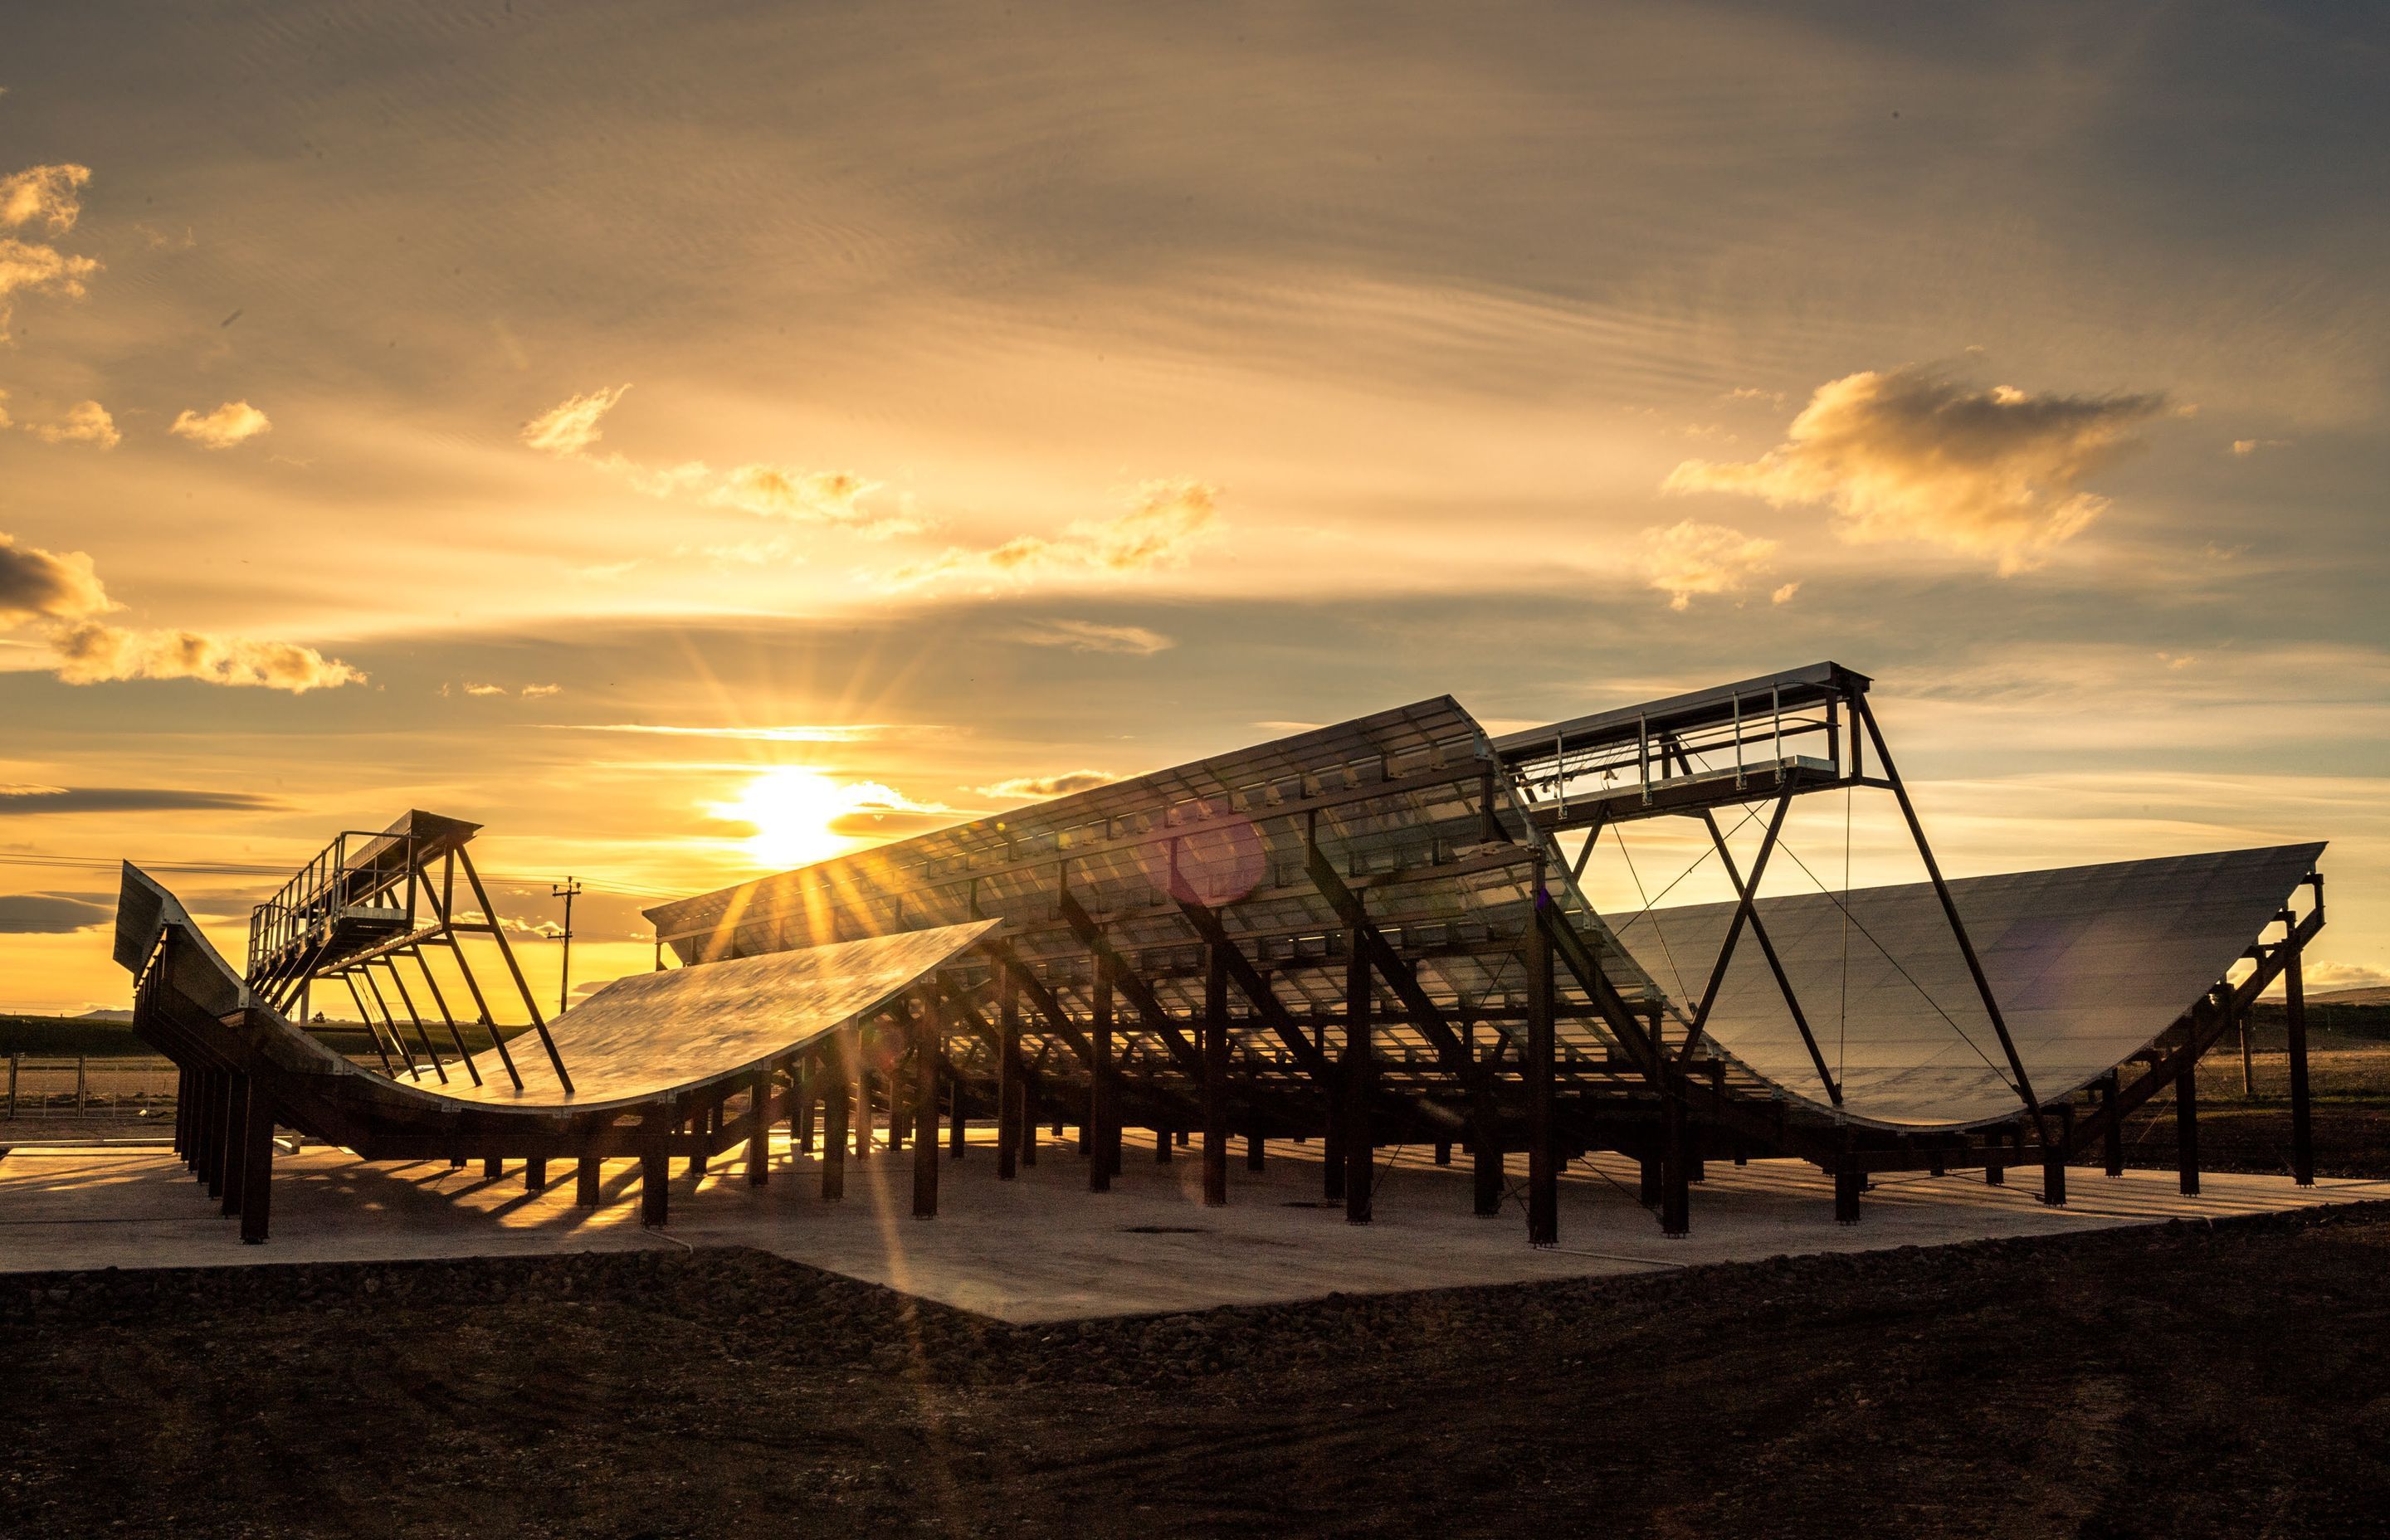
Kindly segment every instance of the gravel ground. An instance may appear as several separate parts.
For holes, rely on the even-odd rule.
[[[1376,1297],[1043,1328],[1009,1328],[743,1250],[519,1260],[35,1277],[0,1282],[0,1390],[15,1427],[0,1446],[0,1534],[361,1535],[1211,1534],[2240,1535],[2378,1534],[2390,1503],[2390,1361],[2382,1354],[2390,1204],[2293,1216],[1705,1268],[1638,1277]]]

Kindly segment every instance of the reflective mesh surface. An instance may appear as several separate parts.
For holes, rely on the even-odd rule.
[[[980,921],[633,976],[610,983],[550,1023],[550,1031],[575,1086],[570,1097],[559,1085],[534,1033],[523,1033],[508,1043],[525,1086],[517,1092],[494,1050],[474,1057],[483,1083],[475,1087],[452,1061],[447,1084],[437,1093],[453,1099],[509,1106],[585,1106],[633,1099],[715,1079],[761,1065],[808,1045],[854,1016],[880,1006],[994,927]],[[431,1089],[429,1072],[421,1081],[401,1081],[417,1089]]]
[[[2312,868],[2324,847],[2309,844],[1963,879],[1949,884],[2037,1095],[2046,1099],[2084,1085],[2147,1046],[2230,969]],[[1903,1125],[1966,1124],[2013,1116],[2021,1109],[1996,1036],[1930,884],[1856,890],[1841,905],[1825,893],[1763,898],[1756,906],[1828,1061],[1844,1082],[1845,1112],[1860,1120]],[[1828,1097],[1763,955],[1746,930],[1707,1026],[1720,1049],[1760,1075],[1819,1105]],[[1735,906],[1723,904],[1655,911],[1619,927],[1620,939],[1664,980],[1662,938],[1696,996],[1724,938]]]

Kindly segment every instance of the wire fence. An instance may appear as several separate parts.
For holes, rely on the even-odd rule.
[[[6,1060],[6,1101],[0,1104],[0,1121],[153,1117],[174,1109],[178,1086],[177,1068],[166,1058],[34,1057],[12,1054]]]

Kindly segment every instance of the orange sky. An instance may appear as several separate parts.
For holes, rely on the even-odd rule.
[[[2390,979],[2390,624],[2383,618],[2384,23],[2252,13],[1637,6],[1343,13],[1299,6],[895,12],[515,2],[511,6],[47,7],[0,25],[0,1009],[122,1003],[105,932],[115,857],[228,867],[179,879],[225,927],[335,831],[422,806],[486,823],[482,859],[533,922],[568,873],[590,882],[575,969],[592,978],[646,962],[638,908],[822,849],[1011,804],[1066,776],[1128,774],[1439,692],[1510,726],[1830,657],[1878,677],[1880,711],[1954,873],[2319,838],[2333,841],[2321,983]],[[1908,878],[1879,815],[1859,811],[1851,845],[1858,880]],[[1793,846],[1841,862],[1838,809]]]

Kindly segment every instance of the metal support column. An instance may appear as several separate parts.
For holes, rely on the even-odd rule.
[[[212,1108],[217,1132],[211,1149],[208,1193],[212,1199],[223,1198],[227,1181],[227,1168],[238,1157],[241,1119],[245,1105],[245,1078],[237,1071],[219,1072]]]
[[[996,1099],[997,1129],[996,1174],[1000,1180],[1015,1180],[1021,1149],[1027,1131],[1023,1111],[1023,1088],[1020,1059],[1020,995],[1009,964],[999,963],[996,969],[998,993],[997,1084]]]
[[[243,1167],[240,1238],[244,1244],[260,1244],[267,1239],[270,1207],[275,1118],[267,1097],[251,1082],[243,1099],[243,1132],[239,1164]]]
[[[1365,939],[1356,929],[1350,934],[1346,984],[1346,1037],[1340,1078],[1345,1107],[1343,1150],[1345,1215],[1349,1224],[1368,1224],[1371,1220],[1375,1149],[1370,1116],[1376,1081],[1371,1018],[1372,988]]]
[[[846,1122],[852,1132],[851,1155],[857,1163],[867,1162],[871,1155],[872,1128],[874,1113],[871,1093],[871,1077],[863,1046],[863,1033],[859,1023],[846,1027],[842,1061],[851,1083]],[[892,1089],[892,1118],[893,1111]]]
[[[792,1154],[810,1155],[814,1152],[816,1112],[822,1081],[818,1062],[801,1056],[791,1063],[792,1093],[790,1119]]]
[[[853,1041],[849,1029],[834,1033],[816,1058],[816,1075],[824,1085],[825,1103],[820,1173],[820,1197],[826,1200],[842,1200],[844,1190],[844,1164],[848,1149],[849,1104],[853,1094],[854,1077],[847,1056]]]
[[[1343,1204],[1346,1197],[1345,1122],[1348,1107],[1344,1093],[1341,1066],[1331,1066],[1325,1072],[1322,1082],[1324,1120],[1322,1135],[1322,1202]]]
[[[1558,1154],[1555,1118],[1556,1031],[1553,945],[1543,918],[1551,902],[1546,883],[1545,859],[1539,853],[1536,864],[1534,886],[1536,912],[1527,928],[1528,1047],[1526,1072],[1529,1104],[1529,1238],[1531,1245],[1546,1248],[1558,1244]]]
[[[1666,1077],[1664,1109],[1664,1135],[1660,1216],[1663,1235],[1669,1238],[1684,1238],[1690,1232],[1690,1186],[1692,1163],[1683,1072],[1672,1066]]]
[[[940,1007],[933,996],[913,1016],[914,1100],[920,1112],[914,1145],[912,1214],[917,1219],[935,1218],[938,1211],[940,1158],[936,1130],[939,1082]]]
[[[641,1224],[648,1227],[664,1227],[669,1220],[669,1169],[667,1137],[674,1122],[669,1109],[660,1105],[650,1110],[644,1120],[640,1152]]]
[[[1109,1192],[1112,1174],[1116,1108],[1112,1081],[1113,1031],[1113,982],[1108,953],[1099,952],[1094,960],[1094,978],[1089,1034],[1091,1056],[1087,1118],[1083,1143],[1088,1161],[1088,1183],[1090,1192]]]
[[[2061,1103],[2058,1109],[2058,1136],[2054,1142],[2048,1141],[2049,1126],[2046,1121],[2040,1124],[2046,1140],[2043,1152],[2044,1177],[2043,1204],[2053,1207],[2064,1207],[2067,1201],[2067,1161],[2072,1149],[2075,1113],[2072,1101]]]
[[[1201,1044],[1203,1067],[1201,1157],[1203,1201],[1209,1207],[1225,1206],[1227,1200],[1227,1090],[1228,1022],[1227,1014],[1228,965],[1224,948],[1217,944],[1207,944],[1204,1008]]]
[[[2312,1187],[2315,1178],[2307,1044],[2301,948],[2295,931],[2283,944],[2290,949],[2285,972],[2285,1004],[2292,1123],[2293,1165],[2295,1185]]]
[[[243,1187],[246,1174],[247,1123],[250,1114],[251,1090],[250,1077],[237,1070],[228,1076],[229,1087],[227,1097],[228,1125],[232,1131],[223,1172],[221,1213],[226,1216],[238,1216],[242,1211]]]
[[[749,1186],[759,1187],[767,1184],[769,1174],[770,1121],[768,1117],[774,1076],[772,1069],[765,1068],[752,1072],[748,1080],[750,1102],[747,1117],[749,1134],[746,1155],[746,1179]]]
[[[1838,1224],[1854,1225],[1859,1223],[1861,1215],[1861,1198],[1868,1182],[1864,1170],[1838,1168],[1834,1174],[1835,1218]]]

